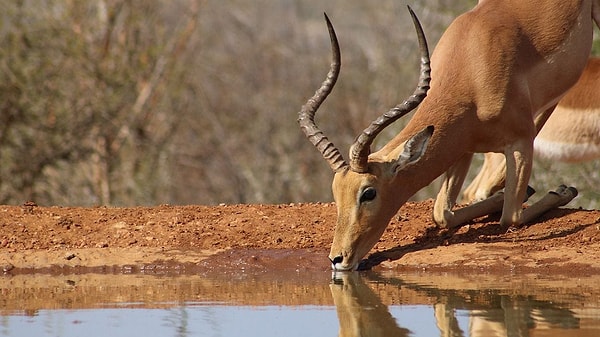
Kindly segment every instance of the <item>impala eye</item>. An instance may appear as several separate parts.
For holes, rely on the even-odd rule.
[[[360,203],[367,202],[374,200],[377,194],[376,190],[372,187],[369,187],[364,190],[363,191],[360,197],[359,201]]]

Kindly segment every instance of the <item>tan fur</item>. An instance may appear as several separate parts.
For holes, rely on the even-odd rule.
[[[537,156],[551,160],[576,163],[600,158],[600,58],[590,58],[580,78],[559,103],[535,139],[534,144],[534,151]],[[484,158],[484,163],[479,173],[462,195],[466,202],[482,200],[503,187],[505,174],[504,165],[504,159],[501,154],[487,153]]]
[[[517,224],[521,222],[521,208],[531,170],[534,137],[553,108],[568,89],[576,82],[584,67],[591,48],[592,30],[592,5],[599,7],[598,0],[555,0],[551,1],[511,0],[483,0],[472,10],[458,17],[448,28],[438,43],[431,60],[431,84],[427,95],[406,127],[379,151],[370,155],[365,172],[358,172],[346,167],[336,172],[332,188],[338,211],[338,219],[330,254],[334,269],[342,270],[356,269],[359,262],[375,244],[398,209],[415,193],[446,171],[446,178],[435,202],[433,218],[438,225],[448,227],[458,226],[478,210],[478,204],[466,211],[453,209],[474,152],[500,152],[507,158],[507,180],[501,224]],[[377,197],[367,202],[358,202],[367,188],[377,190]]]

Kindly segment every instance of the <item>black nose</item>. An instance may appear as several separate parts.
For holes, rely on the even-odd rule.
[[[332,264],[335,265],[338,263],[341,263],[343,260],[343,256],[339,255],[341,256],[336,256],[335,258],[331,259]]]

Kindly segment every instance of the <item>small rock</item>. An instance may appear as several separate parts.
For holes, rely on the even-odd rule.
[[[123,221],[120,221],[112,225],[113,228],[118,229],[123,229],[127,227],[127,223]]]

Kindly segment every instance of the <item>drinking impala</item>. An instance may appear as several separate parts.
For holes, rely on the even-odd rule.
[[[502,209],[501,225],[514,225],[529,221],[545,211],[544,207],[530,207],[522,210],[531,169],[534,137],[558,101],[577,80],[583,70],[591,49],[593,21],[600,22],[600,0],[482,0],[474,9],[458,17],[443,34],[431,58],[431,81],[429,75],[429,58],[424,35],[416,18],[411,11],[418,34],[421,52],[421,73],[419,85],[411,97],[377,119],[359,135],[350,149],[349,162],[345,161],[339,150],[329,141],[314,122],[314,114],[333,88],[340,70],[340,53],[334,29],[327,18],[333,53],[329,74],[321,86],[302,108],[299,114],[299,123],[308,138],[322,154],[334,172],[332,189],[337,208],[338,217],[329,257],[335,270],[353,270],[379,239],[391,218],[412,195],[445,172],[445,178],[434,205],[433,219],[440,227],[456,227],[469,220],[493,211],[498,207]],[[502,152],[506,159],[506,188],[500,199],[493,197],[467,207],[454,210],[455,203],[474,152]],[[371,153],[370,145],[381,130],[419,105],[418,109],[404,129],[378,151]],[[562,189],[559,194],[566,199],[572,198],[573,189]]]

